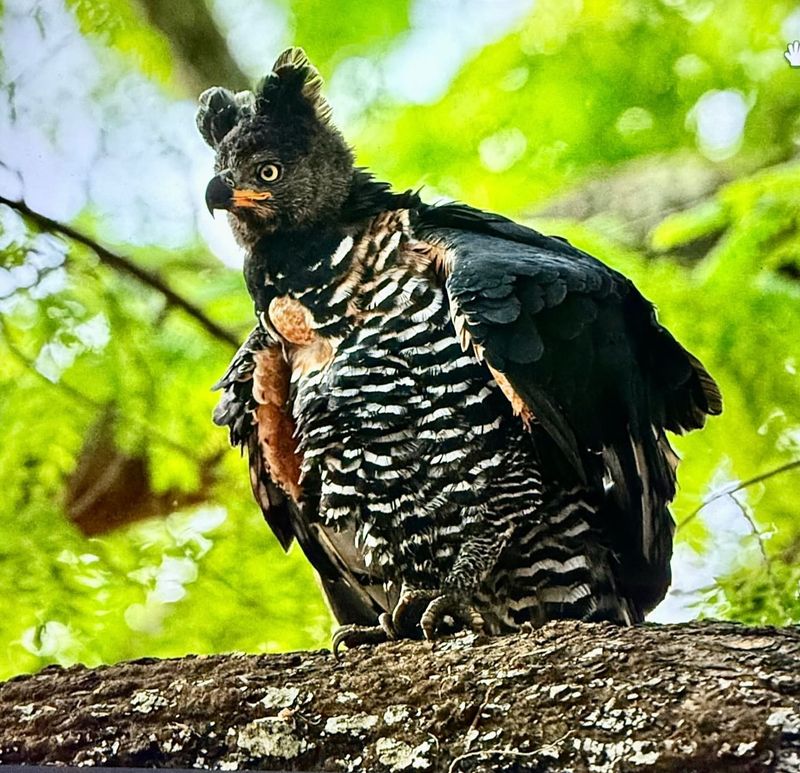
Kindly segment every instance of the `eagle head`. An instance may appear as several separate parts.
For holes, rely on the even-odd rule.
[[[321,94],[322,79],[301,48],[291,48],[280,54],[270,72],[254,92],[246,91],[235,94],[224,88],[212,87],[200,96],[196,125],[206,141],[216,152],[215,173],[206,190],[206,203],[212,213],[216,209],[226,209],[235,235],[243,247],[252,247],[261,236],[280,230],[289,231],[309,228],[337,217],[348,194],[354,173],[352,153],[340,133],[331,122],[329,106]]]

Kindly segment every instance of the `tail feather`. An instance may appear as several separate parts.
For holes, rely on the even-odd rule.
[[[651,429],[638,438],[628,435],[617,443],[604,449],[603,456],[609,485],[606,491],[605,507],[609,523],[615,525],[610,529],[620,561],[620,583],[626,594],[646,613],[662,600],[671,582],[671,562],[674,522],[668,507],[676,492],[676,469],[678,458],[662,430]]]

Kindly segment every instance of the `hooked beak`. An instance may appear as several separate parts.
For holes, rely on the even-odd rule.
[[[205,202],[210,213],[213,217],[215,209],[230,209],[233,203],[233,189],[223,175],[217,175],[211,179],[206,189],[205,196]]]
[[[247,189],[234,189],[224,174],[213,177],[206,188],[205,199],[209,212],[213,215],[215,209],[256,208],[262,202],[270,198],[272,194],[267,191],[259,191]]]

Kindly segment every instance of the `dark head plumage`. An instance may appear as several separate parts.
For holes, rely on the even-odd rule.
[[[332,122],[330,107],[321,94],[322,79],[301,48],[291,48],[280,54],[270,72],[255,91],[236,94],[217,86],[201,94],[197,118],[198,127],[205,140],[216,152],[215,175],[207,189],[206,198],[209,209],[227,209],[234,232],[242,245],[250,247],[263,233],[307,228],[337,217],[350,191],[354,173],[352,152]]]

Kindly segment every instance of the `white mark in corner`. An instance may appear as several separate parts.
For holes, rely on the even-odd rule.
[[[800,41],[796,40],[787,45],[787,49],[784,55],[792,68],[800,68]]]

